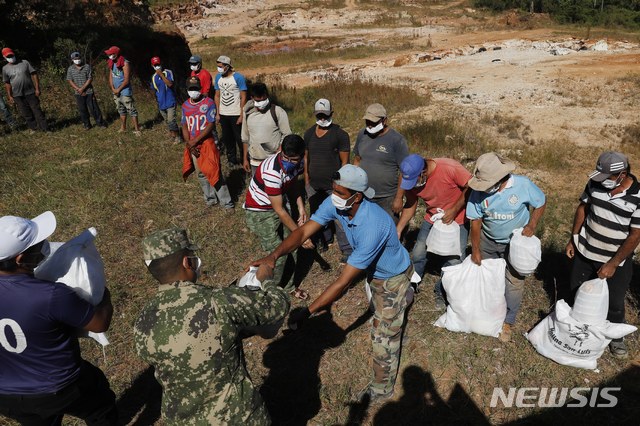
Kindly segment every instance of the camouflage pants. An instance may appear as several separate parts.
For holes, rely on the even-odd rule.
[[[246,210],[246,223],[250,230],[259,237],[262,249],[268,253],[270,253],[290,234],[290,230],[283,225],[278,215],[273,210],[269,211],[256,211]],[[285,285],[281,283],[287,256],[282,256],[276,261],[273,280],[280,285],[288,292],[294,291],[294,273]],[[296,260],[296,250],[290,254],[295,262]]]
[[[405,272],[385,280],[379,279],[373,279],[370,285],[372,293],[372,301],[374,308],[374,314],[371,333],[373,356],[373,375],[370,387],[375,393],[386,394],[393,391],[399,365],[401,342],[407,304],[406,293],[410,286],[410,278],[413,272],[413,266],[410,266]]]

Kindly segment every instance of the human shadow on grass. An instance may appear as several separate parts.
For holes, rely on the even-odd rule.
[[[117,401],[117,405],[119,414],[119,424],[124,425],[147,426],[152,424],[160,418],[161,408],[162,388],[154,376],[154,368],[150,366],[139,375],[128,389],[124,391]],[[138,411],[141,414],[137,415]]]
[[[402,384],[403,392],[399,400],[386,403],[378,410],[373,419],[373,426],[422,425],[486,425],[490,424],[481,411],[460,385],[456,384],[447,402],[437,392],[432,376],[417,365],[412,365],[405,368],[402,372]]]

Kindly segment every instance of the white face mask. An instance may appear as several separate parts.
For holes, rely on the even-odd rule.
[[[154,68],[154,70],[162,70],[162,66],[160,65],[156,65],[152,68]]]
[[[348,210],[353,206],[353,202],[351,205],[347,205],[347,202],[356,195],[357,195],[357,193],[346,199],[343,199],[337,195],[333,193],[331,195],[331,199],[332,203],[336,209],[341,210],[343,211]]]
[[[601,183],[604,188],[610,190],[614,189],[620,186],[622,180],[621,177],[619,177],[614,181],[607,179],[602,182]]]
[[[109,59],[114,60],[117,58],[117,55],[113,54],[115,55],[109,55]]]
[[[262,101],[254,101],[254,106],[259,109],[264,109],[268,106],[269,102],[269,100],[268,98]]]
[[[225,73],[225,67],[217,67],[217,69],[218,73],[223,74]]]
[[[329,127],[332,123],[332,119],[328,119],[322,120],[324,119],[318,119],[316,122],[317,125],[321,127]]]
[[[199,69],[199,65],[195,64],[197,65],[190,65],[190,69],[193,71],[197,71]]]
[[[80,59],[73,59],[73,63],[77,65],[80,65],[82,62],[82,60]]]
[[[187,92],[190,98],[195,100],[201,96],[201,92],[199,91],[195,91],[191,90]]]
[[[382,121],[375,126],[371,127],[367,126],[366,129],[367,133],[371,134],[369,135],[374,135],[380,132],[384,129],[384,125]]]
[[[16,57],[14,56],[15,57],[5,58],[6,59],[8,63],[15,63],[16,61]]]

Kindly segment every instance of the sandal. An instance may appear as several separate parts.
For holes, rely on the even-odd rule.
[[[309,297],[308,293],[305,290],[298,288],[295,289],[290,292],[290,294],[291,296],[296,298],[300,300],[307,300]]]

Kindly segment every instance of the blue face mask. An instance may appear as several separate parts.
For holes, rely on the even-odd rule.
[[[294,171],[298,165],[298,163],[294,163],[283,159],[282,161],[281,159],[283,169],[285,172],[286,173],[290,173]]]

